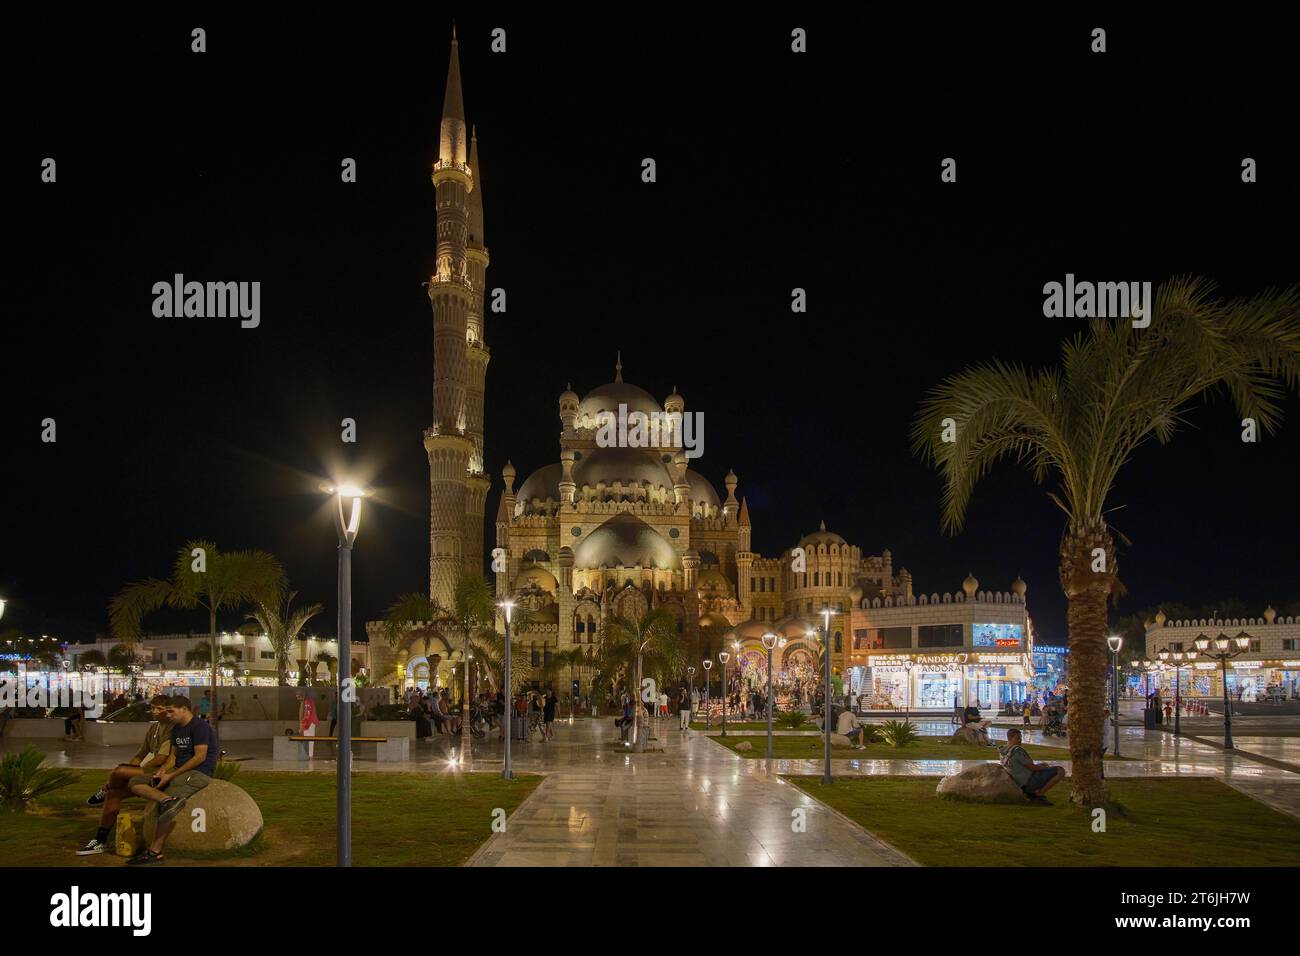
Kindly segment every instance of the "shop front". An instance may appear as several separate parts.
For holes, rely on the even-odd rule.
[[[984,709],[996,709],[1021,703],[1030,691],[1030,674],[1023,654],[977,653],[955,654],[872,655],[868,668],[850,668],[850,685],[864,710],[899,710],[951,712],[956,706],[974,705]]]

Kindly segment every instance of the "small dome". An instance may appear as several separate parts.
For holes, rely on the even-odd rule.
[[[618,482],[625,484],[640,484],[647,481],[652,487],[672,489],[672,482],[666,466],[655,456],[652,450],[637,448],[610,447],[605,448],[598,447],[588,450],[574,468],[574,480],[579,487],[594,487],[601,483],[608,485]]]
[[[1161,608],[1157,613],[1155,617],[1155,622],[1158,626],[1163,627],[1167,619],[1167,617]]]
[[[816,625],[806,619],[795,616],[785,616],[771,626],[771,630],[787,640],[806,637],[811,640],[816,638]]]
[[[1021,597],[1025,596],[1027,589],[1026,583],[1018,576],[1012,583],[1011,588],[1012,592]]]
[[[665,411],[670,412],[680,412],[684,410],[684,398],[679,394],[674,386],[671,394],[666,398],[663,406]]]
[[[559,402],[561,406],[576,406],[580,403],[580,398],[571,388],[571,386],[566,386],[566,389],[559,395]]]
[[[1275,621],[1277,614],[1276,610],[1270,605],[1263,611],[1263,616],[1266,623],[1271,624]]]
[[[549,571],[537,565],[527,564],[518,573],[514,582],[514,590],[520,590],[533,585],[554,595],[558,590],[558,581]]]
[[[723,573],[714,566],[710,566],[701,571],[698,578],[698,589],[702,591],[710,590],[730,594],[732,587],[730,582]]]
[[[845,540],[838,534],[828,531],[824,519],[821,523],[818,531],[804,536],[800,541],[800,546],[824,544],[829,544],[846,545]]]
[[[639,518],[631,514],[623,513],[614,516],[588,535],[575,549],[575,567],[579,569],[592,569],[604,567],[635,567],[665,569],[681,569],[681,559],[666,539]]]
[[[708,505],[716,507],[720,506],[720,500],[715,490],[709,481],[702,475],[688,468],[686,472],[686,479],[690,487],[690,495],[693,500],[703,502]]]
[[[979,587],[979,582],[972,574],[968,573],[968,575],[964,581],[962,586],[967,598],[973,598]]]
[[[543,467],[533,472],[520,486],[516,494],[517,501],[521,503],[529,502],[535,498],[542,500],[559,498],[558,485],[562,472],[560,463],[554,463]]]
[[[850,599],[855,605],[861,601],[864,593],[861,587],[856,585],[851,588],[849,593]]]
[[[509,459],[502,470],[503,477],[510,479],[516,477],[516,470]]]
[[[618,414],[620,404],[625,405],[628,412],[639,411],[650,414],[664,411],[654,397],[639,387],[622,381],[605,384],[592,390],[578,405],[578,416],[580,424],[590,418],[589,426],[594,426],[597,413],[604,411]]]
[[[778,633],[774,626],[767,622],[751,619],[736,625],[725,637],[726,650],[735,650],[729,646],[732,641],[739,641],[742,645],[748,641],[760,642],[763,635],[769,632]]]

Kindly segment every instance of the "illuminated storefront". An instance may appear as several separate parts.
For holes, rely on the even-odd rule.
[[[1229,619],[1167,620],[1162,611],[1147,625],[1145,656],[1158,663],[1160,651],[1183,652],[1192,656],[1181,668],[1181,695],[1192,698],[1221,698],[1224,693],[1224,668],[1219,662],[1197,654],[1196,642],[1201,636],[1215,642],[1221,635],[1231,640],[1243,634],[1250,640],[1247,651],[1226,662],[1227,695],[1246,704],[1300,699],[1300,618],[1280,616],[1269,606],[1259,618]],[[1178,670],[1170,659],[1164,667],[1155,667],[1145,678],[1149,689],[1159,688],[1164,696],[1173,697]]]
[[[976,652],[930,654],[918,649],[909,654],[885,653],[870,655],[868,667],[855,668],[851,686],[863,710],[951,711],[954,706],[974,705],[986,710],[1022,702],[1031,689],[1031,674],[1024,653]]]

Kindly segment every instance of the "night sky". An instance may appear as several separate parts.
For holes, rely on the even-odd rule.
[[[1056,279],[1151,280],[1197,272],[1237,295],[1300,280],[1296,235],[1300,188],[1293,63],[1280,23],[1197,22],[1190,11],[1151,24],[1032,11],[891,20],[878,13],[706,20],[693,8],[638,7],[588,20],[580,10],[535,15],[456,13],[467,116],[478,128],[491,286],[507,289],[508,313],[487,316],[488,535],[508,456],[523,477],[558,458],[557,396],[569,380],[580,394],[611,379],[617,349],[627,378],[662,399],[674,385],[706,420],[705,457],[692,465],[716,483],[733,467],[753,517],[755,550],[773,557],[822,521],[872,555],[888,547],[921,591],[955,591],[968,570],[996,590],[1023,576],[1040,641],[1065,642],[1064,603],[1055,574],[1062,515],[1023,471],[1008,463],[982,483],[960,536],[939,532],[940,478],[910,454],[907,429],[926,388],[967,364],[993,357],[1045,365],[1082,322],[1042,317],[1042,284]],[[399,593],[428,588],[428,471],[420,435],[431,419],[432,323],[424,288],[435,254],[434,190],[429,180],[446,77],[451,10],[434,4],[336,15],[316,6],[264,8],[252,15],[132,7],[112,15],[29,14],[10,23],[6,221],[11,238],[6,320],[0,343],[0,594],[11,602],[1,626],[83,640],[107,630],[106,602],[124,582],[167,572],[176,549],[190,537],[278,554],[302,599],[327,603],[316,630],[332,634],[336,537],[317,484],[332,473],[362,474],[380,493],[363,521],[354,564],[355,634]],[[1246,446],[1231,404],[1221,396],[1196,409],[1174,445],[1142,449],[1111,497],[1113,525],[1134,542],[1120,554],[1124,613],[1165,600],[1196,604],[1237,597],[1260,610],[1298,600],[1300,402],[1289,398],[1282,432]],[[245,331],[236,319],[154,318],[151,286],[178,273],[202,281],[261,281],[262,326]],[[150,619],[153,631],[206,628],[203,614]],[[791,27],[809,29],[809,54],[789,52]],[[1091,27],[1107,26],[1109,53],[1089,53]],[[792,287],[808,289],[809,313],[790,314]],[[1241,157],[1258,160],[1259,183],[1240,183]],[[942,157],[958,159],[958,183],[939,183]],[[206,27],[208,53],[190,53],[191,27]],[[357,419],[359,443],[340,443],[341,418]],[[490,29],[507,29],[507,54],[489,52]],[[359,183],[340,183],[342,158],[357,159]],[[43,157],[57,159],[57,184],[39,182]],[[57,444],[40,442],[42,418],[57,419]],[[657,160],[658,183],[641,182],[642,158]]]

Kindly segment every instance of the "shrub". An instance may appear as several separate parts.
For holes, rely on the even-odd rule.
[[[884,742],[895,748],[903,747],[915,742],[920,736],[917,725],[909,721],[901,721],[892,719],[885,721],[880,731],[880,736]]]
[[[861,727],[861,743],[865,745],[879,743],[882,739],[882,731],[880,726],[873,724],[863,724]]]
[[[218,760],[215,770],[213,779],[228,781],[232,780],[239,772],[241,768],[240,762],[232,760]]]
[[[802,711],[795,710],[778,713],[774,719],[779,726],[785,729],[796,730],[806,723],[808,717]]]
[[[69,785],[78,778],[72,770],[42,767],[46,754],[32,745],[27,745],[21,753],[6,754],[0,761],[0,803],[12,812],[25,812],[40,796]]]

